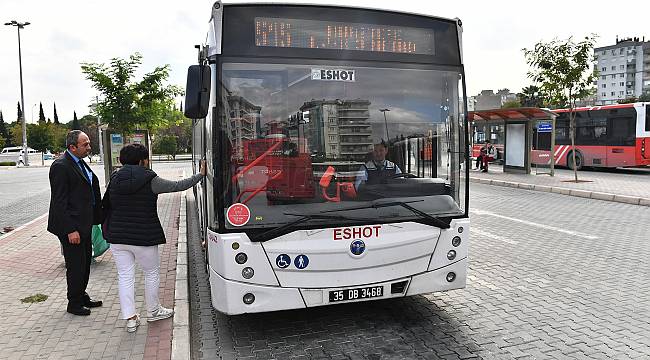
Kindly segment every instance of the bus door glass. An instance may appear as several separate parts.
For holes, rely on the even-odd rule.
[[[608,118],[608,128],[606,153],[608,166],[612,167],[621,166],[630,166],[634,164],[635,158],[636,126],[636,111],[632,108],[628,109],[622,109],[610,110],[610,114]]]

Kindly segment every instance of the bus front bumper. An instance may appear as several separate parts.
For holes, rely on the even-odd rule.
[[[229,315],[296,309],[342,303],[365,301],[407,296],[464,288],[466,284],[467,264],[467,257],[445,267],[408,277],[372,284],[360,284],[354,287],[309,289],[274,287],[229,280],[224,278],[210,268],[210,281],[212,304],[216,310]],[[330,291],[346,291],[370,287],[383,287],[382,296],[361,299],[330,302]],[[401,284],[405,284],[400,292]]]

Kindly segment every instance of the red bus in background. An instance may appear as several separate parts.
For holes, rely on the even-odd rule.
[[[576,108],[576,132],[575,136],[576,154],[576,166],[579,170],[582,166],[593,167],[627,167],[650,166],[650,103],[632,103],[593,107]],[[554,153],[556,165],[565,166],[573,169],[573,162],[569,129],[569,109],[564,109],[553,110],[557,115],[555,132],[556,136]],[[534,134],[533,138],[541,139],[532,149],[550,149],[550,135]]]
[[[592,107],[576,108],[576,134],[575,139],[577,168],[588,167],[600,167],[605,168],[650,166],[650,103],[631,103]],[[556,137],[553,152],[556,165],[573,168],[573,161],[569,128],[569,109],[557,109],[552,111],[557,114],[555,130]],[[503,131],[504,125],[492,123],[479,125],[474,124],[472,156],[476,157],[488,137],[498,150],[500,159],[503,153],[504,136]],[[533,126],[532,147],[532,156],[531,160],[533,164],[550,164],[551,132],[538,131],[537,126]]]

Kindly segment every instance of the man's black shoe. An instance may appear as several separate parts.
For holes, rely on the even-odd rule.
[[[91,310],[87,308],[82,306],[80,307],[69,307],[67,308],[67,312],[75,315],[82,316],[87,316],[91,314]]]
[[[100,300],[95,301],[89,299],[84,301],[84,305],[85,307],[90,308],[101,307],[103,304],[104,303]]]

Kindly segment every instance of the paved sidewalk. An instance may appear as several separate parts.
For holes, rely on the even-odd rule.
[[[143,321],[136,333],[130,334],[125,331],[125,321],[120,319],[120,311],[116,270],[110,250],[98,258],[96,263],[92,264],[88,292],[94,298],[103,300],[104,306],[93,310],[89,317],[74,316],[66,312],[66,287],[64,262],[58,239],[46,231],[47,217],[43,216],[35,221],[0,238],[0,305],[4,311],[3,323],[0,327],[0,359],[170,359],[171,353],[173,323],[171,319],[147,324],[144,297],[143,273],[138,267],[136,274],[136,305],[143,317]],[[159,197],[158,210],[168,242],[161,247],[160,294],[162,304],[167,307],[174,307],[178,230],[181,193],[164,194]],[[39,293],[49,296],[46,301],[32,304],[21,303],[20,299]],[[181,174],[174,170],[160,175],[169,179]]]
[[[515,187],[524,189],[558,193],[573,196],[626,203],[646,206],[650,206],[650,169],[619,169],[606,171],[602,170],[584,170],[578,172],[578,179],[587,181],[575,183],[567,181],[574,179],[573,170],[564,169],[555,169],[555,176],[543,175],[535,175],[533,170],[533,174],[503,173],[503,166],[491,165],[487,174],[476,170],[470,170],[470,181],[499,186]]]

